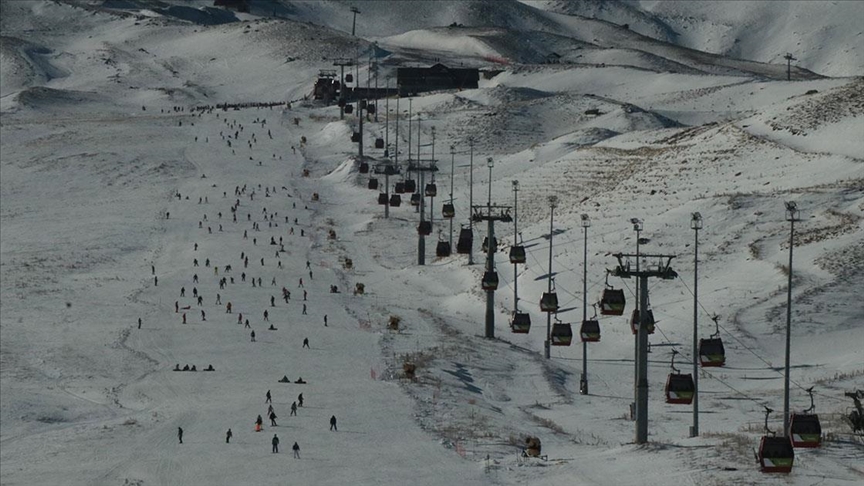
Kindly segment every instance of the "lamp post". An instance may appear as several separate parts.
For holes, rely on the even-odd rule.
[[[517,245],[518,231],[518,204],[519,180],[513,180],[512,185],[514,196],[514,214],[513,218],[514,226],[514,239],[512,244],[513,246]],[[514,290],[514,319],[518,309],[518,264],[513,262],[514,274],[513,284]]]
[[[587,241],[588,229],[591,223],[590,218],[587,214],[581,214],[581,224],[584,233],[583,250],[583,326],[587,318]],[[583,370],[580,382],[580,393],[584,395],[588,395],[587,349],[587,341],[583,341]]]
[[[794,238],[794,226],[796,221],[800,221],[800,213],[794,201],[789,201],[785,203],[786,211],[786,220],[790,222],[789,257],[787,293],[787,302],[785,358],[784,399],[784,433],[785,437],[790,437],[789,391],[790,377],[790,355],[791,333],[791,310],[792,288],[792,281],[793,275],[792,271]]]
[[[454,174],[455,166],[455,146],[451,144],[450,146],[451,160],[450,187],[449,198],[450,204],[453,204],[453,196],[454,184],[455,172]],[[452,252],[453,246],[453,217],[449,217],[449,244]],[[469,213],[471,212],[469,208]]]
[[[693,424],[690,429],[690,437],[695,437],[699,436],[698,397],[698,311],[698,240],[699,231],[703,226],[702,216],[698,211],[691,214],[691,227],[694,231],[694,293],[693,316],[693,375],[694,385],[693,408]]]
[[[487,202],[487,214],[489,215],[487,232],[488,236],[486,273],[494,272],[494,256],[496,249],[496,245],[494,245],[494,220],[491,216],[491,197],[492,171],[494,164],[492,157],[487,157],[487,165],[489,169],[489,196]],[[494,290],[487,290],[486,323],[486,338],[494,338]]]
[[[548,197],[548,201],[550,208],[550,228],[549,241],[548,278],[548,287],[547,291],[550,295],[552,292],[552,267],[553,245],[554,211],[557,206],[558,202],[557,196],[553,195]],[[551,359],[551,312],[547,312],[547,320],[546,339],[544,343],[544,355],[546,359]]]

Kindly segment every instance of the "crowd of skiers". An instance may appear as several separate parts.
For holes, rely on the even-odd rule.
[[[226,314],[237,314],[236,324],[248,329],[250,342],[257,342],[255,324],[250,312],[230,299],[231,286],[246,284],[257,289],[267,288],[262,274],[269,273],[269,288],[279,289],[283,303],[290,304],[291,293],[286,284],[279,282],[284,270],[282,258],[297,246],[285,241],[295,236],[294,227],[302,225],[297,218],[284,215],[284,223],[274,207],[289,208],[284,198],[296,197],[284,186],[253,184],[236,185],[230,198],[228,191],[215,190],[216,194],[197,196],[196,216],[190,223],[197,226],[202,241],[191,241],[191,279],[180,284],[178,299],[173,302],[174,313],[178,315],[180,324],[204,324],[208,322],[204,306],[215,305]],[[278,102],[207,105],[196,107],[188,111],[197,113],[197,117],[213,114],[221,120],[222,126],[219,136],[223,147],[235,156],[242,145],[253,151],[260,142],[253,130],[260,129],[271,140],[273,136],[264,117],[256,118],[249,126],[219,115],[219,111],[253,107],[268,109],[285,103]],[[217,255],[207,253],[214,248],[208,235],[220,234],[240,236],[242,228],[242,245],[252,245],[239,254],[239,260],[222,261]],[[264,417],[268,418],[270,427],[279,427],[271,390],[265,393],[265,402],[268,406],[266,414],[257,416],[253,430],[260,433],[264,428]],[[276,295],[268,295],[263,310],[259,310],[262,323],[270,324],[265,331],[279,331],[271,320],[274,316],[278,292],[272,292]],[[302,292],[299,315],[307,315],[310,293],[300,276],[297,286]],[[297,415],[304,402],[304,395],[300,393],[290,407],[289,417]],[[214,201],[226,201],[225,209],[199,211],[210,204],[209,195],[214,195]],[[170,200],[185,205],[194,200],[176,190]],[[272,453],[279,453],[280,438],[275,433],[271,440]],[[150,264],[154,287],[158,286],[159,278],[155,264]],[[198,371],[195,365],[181,367],[178,362],[172,371]],[[313,273],[311,262],[307,261],[304,272],[312,283]],[[285,375],[279,383],[307,384],[302,377],[292,382]],[[336,418],[334,414],[329,421],[330,431],[337,431]],[[234,434],[229,427],[225,435],[225,443],[230,444]],[[294,441],[292,448],[295,458],[299,459],[300,446]],[[304,337],[301,349],[311,349],[309,339]],[[182,445],[184,430],[178,426],[178,441]],[[172,107],[175,113],[188,112],[185,107]],[[218,286],[218,291],[208,295],[210,285]],[[259,234],[266,231],[275,233],[268,238]],[[306,230],[300,228],[299,237],[306,237]],[[201,371],[216,371],[212,364]],[[139,317],[136,328],[141,329],[143,322]],[[269,245],[257,245],[259,239],[264,243],[269,241]],[[297,209],[297,204],[292,202],[289,209]],[[170,212],[165,211],[165,220],[170,219]],[[238,275],[233,270],[234,263],[238,265]],[[202,137],[205,144],[210,142],[209,137]],[[175,214],[183,215],[184,211],[174,210]],[[206,174],[201,174],[200,179],[207,179]],[[324,327],[329,322],[324,315]],[[252,207],[256,205],[261,206],[259,210]],[[212,273],[203,269],[212,268]]]

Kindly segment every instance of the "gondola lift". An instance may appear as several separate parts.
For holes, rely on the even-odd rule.
[[[481,282],[481,286],[484,291],[493,291],[497,290],[499,284],[499,280],[497,272],[493,271],[486,271],[483,277]]]
[[[451,255],[451,244],[447,241],[438,241],[436,248],[436,257],[447,257]]]
[[[413,206],[419,206],[421,201],[421,195],[418,193],[413,193],[412,195],[411,193],[410,204]]]
[[[634,309],[631,314],[631,318],[630,322],[632,333],[633,335],[637,335],[639,330],[640,322],[640,313],[638,309]],[[646,318],[645,327],[648,334],[653,334],[655,331],[655,326],[656,322],[654,317],[653,310],[648,309],[646,313]]]
[[[530,314],[516,310],[511,313],[510,325],[512,333],[521,334],[526,334],[530,332],[531,323]]]
[[[387,205],[388,203],[388,199],[386,193],[379,193],[378,200],[378,204],[383,205]]]
[[[442,216],[447,219],[452,219],[455,215],[455,206],[451,203],[445,203],[442,208]]]
[[[462,254],[466,254],[470,253],[473,245],[473,229],[468,225],[463,225],[460,230],[459,237],[457,243],[457,253]]]
[[[437,196],[437,187],[435,183],[434,182],[432,183],[428,183],[426,184],[424,192],[426,197],[433,197]]]
[[[378,182],[377,178],[374,178],[370,177],[370,178],[367,185],[368,189],[373,190],[377,190],[378,188]]]
[[[600,302],[600,311],[602,315],[607,315],[622,316],[626,305],[626,301],[623,289],[614,289],[608,282],[608,272],[606,278],[606,286],[603,291]]]
[[[392,207],[400,207],[401,205],[401,196],[398,194],[393,194],[390,196],[389,205]]]
[[[570,346],[572,342],[572,336],[573,336],[571,324],[560,322],[556,315],[556,322],[553,324],[551,332],[551,345],[556,346]]]
[[[792,441],[793,447],[804,448],[816,448],[821,446],[821,434],[822,430],[819,418],[815,412],[815,405],[813,397],[813,386],[806,390],[810,396],[811,406],[802,412],[793,412],[790,418],[789,433]]]
[[[773,410],[765,406],[765,425],[766,435],[762,436],[756,458],[760,465],[761,472],[766,473],[787,473],[791,472],[794,462],[794,448],[791,440],[787,437],[777,437],[774,432],[768,428],[768,417]]]
[[[426,236],[430,235],[432,230],[432,223],[429,221],[421,221],[418,225],[417,230],[419,235]]]
[[[601,336],[600,325],[596,313],[596,304],[594,304],[594,315],[589,319],[583,321],[580,330],[580,337],[583,342],[599,342]]]
[[[702,367],[720,367],[725,365],[726,358],[725,355],[725,348],[720,337],[718,319],[720,317],[715,315],[711,317],[715,324],[715,333],[708,338],[703,338],[699,340],[699,359]]]
[[[369,171],[369,164],[366,162],[361,162],[358,169],[358,172],[362,174],[367,174]]]
[[[675,404],[691,404],[695,391],[695,385],[691,374],[682,374],[674,365],[674,360],[679,351],[673,349],[671,367],[673,372],[668,375],[665,389],[666,403]]]

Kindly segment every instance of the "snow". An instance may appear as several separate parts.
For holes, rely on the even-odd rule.
[[[569,13],[560,2],[364,2],[357,23],[361,53],[374,40],[388,51],[382,65],[461,64],[504,70],[472,90],[430,93],[412,98],[411,158],[416,157],[419,112],[422,156],[438,158],[433,236],[426,238],[426,266],[417,265],[417,214],[407,201],[386,220],[349,140],[358,119],[306,100],[318,71],[355,46],[346,2],[281,2],[269,13],[257,1],[240,22],[205,26],[166,16],[165,3],[135,0],[106,9],[91,1],[4,3],[0,111],[0,293],[0,481],[4,484],[549,484],[813,484],[859,484],[862,443],[840,418],[852,404],[842,392],[864,388],[860,293],[864,285],[864,126],[861,79],[800,74],[790,82],[771,52],[789,49],[776,24],[746,41],[777,41],[742,61],[720,43],[714,56],[685,49],[713,47],[705,38],[721,23],[733,31],[750,25],[711,2],[640,2],[588,3]],[[588,345],[589,396],[579,394],[583,346],[553,347],[551,361],[543,358],[546,318],[537,304],[548,283],[550,196],[555,194],[553,271],[564,323],[582,321],[583,213],[588,215],[588,317],[618,253],[636,250],[630,218],[644,219],[644,252],[673,254],[677,280],[651,282],[650,301],[658,321],[649,358],[650,443],[636,446],[628,410],[633,394],[633,338],[626,319],[601,316],[602,341]],[[796,467],[788,477],[760,474],[751,454],[762,434],[763,404],[775,409],[769,424],[777,430],[782,407],[789,227],[782,203],[798,203],[793,269],[791,407],[796,411],[810,406],[805,389],[814,385],[825,438],[822,449],[796,451]],[[470,138],[474,139],[473,203],[513,204],[512,180],[519,180],[518,238],[510,224],[497,224],[499,289],[495,296],[496,339],[484,339],[485,295],[478,286],[486,256],[475,243],[473,266],[463,255],[434,258],[435,243],[450,236],[439,209],[453,182],[456,235],[469,214]],[[705,218],[699,237],[699,334],[714,333],[714,313],[727,351],[727,367],[699,370],[701,437],[689,438],[691,407],[665,404],[662,393],[674,346],[681,370],[691,372],[693,316],[693,233],[688,222],[696,210]],[[533,318],[530,334],[511,334],[506,323],[513,306],[514,270],[505,255],[516,238],[525,243],[529,261],[515,269],[521,309]],[[794,36],[834,31],[825,42],[847,42],[855,6],[851,1]],[[699,30],[676,45],[646,38],[687,16]],[[377,120],[364,123],[367,156],[382,158],[370,139],[386,134],[384,101]],[[252,431],[270,389],[279,426]],[[192,112],[193,106],[253,102],[292,102],[287,105]],[[801,65],[823,75],[855,73],[817,69],[841,58],[803,55]],[[518,457],[527,436],[540,437],[547,460]],[[405,100],[400,101],[399,160],[404,163],[409,150]],[[537,63],[553,45],[572,47],[556,65]],[[625,289],[631,311],[634,282],[610,277],[609,284]],[[300,392],[306,400],[295,418],[288,411]],[[415,380],[403,377],[406,360],[418,366]],[[216,372],[173,372],[187,363]],[[269,452],[273,433],[281,438],[282,453]],[[397,139],[393,98],[388,138]],[[400,330],[387,330],[389,316],[401,317]],[[817,8],[791,4],[793,16]],[[288,450],[296,440],[302,449],[299,461]],[[328,431],[330,415],[338,417],[339,432]],[[197,10],[212,2],[194,1],[182,5]],[[485,225],[476,225],[475,242],[487,234]],[[241,312],[257,335],[236,322]],[[278,384],[283,375],[307,384]],[[193,287],[204,297],[202,307],[191,297]],[[636,18],[629,34],[617,25]],[[580,17],[590,11],[612,23]],[[285,253],[269,241],[284,239]],[[239,198],[236,224],[230,209]]]

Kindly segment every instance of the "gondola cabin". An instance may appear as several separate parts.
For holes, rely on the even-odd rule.
[[[353,143],[357,143],[361,141],[361,137],[359,133],[360,132],[353,132],[351,136],[351,140]]]
[[[720,367],[725,365],[725,349],[721,339],[717,337],[712,338],[700,339],[699,344],[699,356],[701,367]]]
[[[529,333],[531,325],[530,314],[521,312],[514,311],[511,316],[510,326],[513,333],[524,334]]]
[[[352,114],[354,110],[353,105],[349,104],[348,104],[344,106],[344,112],[347,114]],[[359,134],[358,136],[358,140],[355,141],[359,141]],[[354,141],[353,139],[352,137],[352,141]]]
[[[395,185],[395,193],[400,194],[402,194],[406,192],[405,187],[405,183],[403,182],[397,182]]]
[[[383,149],[385,145],[385,142],[383,138],[376,138],[375,143],[375,148],[378,149]]]
[[[593,319],[583,321],[581,327],[580,331],[580,335],[582,342],[599,342],[601,337],[600,326],[599,321]]]
[[[405,192],[408,193],[412,193],[416,192],[417,187],[416,182],[415,180],[411,179],[407,179],[404,181],[405,187]]]
[[[551,332],[551,345],[556,346],[571,346],[573,335],[571,325],[568,323],[554,323]]]
[[[365,109],[366,109],[369,114],[375,114],[376,112],[376,105],[374,104],[368,104]],[[382,148],[384,147],[380,147],[378,148]]]
[[[797,448],[816,448],[821,446],[821,425],[817,414],[803,413],[791,413],[790,424],[790,433],[793,446]]]
[[[393,194],[390,196],[389,205],[392,207],[400,207],[401,205],[401,196],[398,194]]]
[[[370,178],[367,185],[368,189],[373,190],[377,190],[378,188],[378,182],[377,178]]]
[[[758,454],[761,472],[768,473],[787,473],[791,472],[794,461],[794,449],[791,440],[785,437],[763,436],[761,439]]]
[[[607,315],[622,316],[626,305],[626,301],[623,289],[606,288],[603,292],[600,303],[601,315]]]
[[[426,236],[430,235],[432,231],[432,223],[429,221],[421,221],[418,225],[417,229],[419,235]]]
[[[359,173],[363,174],[367,174],[369,171],[369,164],[366,162],[361,162],[358,169]]]
[[[437,196],[437,188],[436,184],[432,183],[428,183],[425,187],[425,196],[428,197],[433,197]]]
[[[672,373],[668,375],[665,389],[666,403],[675,404],[691,404],[693,399],[695,388],[694,382],[691,374]]]
[[[413,206],[419,206],[421,201],[421,195],[418,193],[413,193],[412,195],[411,193],[410,204]]]
[[[466,254],[470,253],[473,245],[473,230],[469,227],[464,227],[460,229],[459,237],[457,243],[457,253],[462,254]]]
[[[493,291],[497,290],[499,284],[499,280],[497,272],[491,271],[485,272],[481,282],[481,286],[484,291]]]
[[[378,200],[378,204],[383,205],[387,205],[388,203],[388,199],[386,194],[384,193],[379,193]]]
[[[359,101],[360,109],[367,109],[368,103],[369,102],[365,99],[362,99]]]
[[[554,292],[543,292],[540,302],[540,307],[542,312],[549,312],[553,313],[558,311],[558,303],[557,294]]]
[[[438,241],[436,248],[436,257],[447,257],[451,255],[451,246],[449,242],[445,241]]]
[[[526,261],[526,254],[524,246],[520,245],[515,245],[510,247],[509,257],[511,264],[524,264]]]
[[[650,308],[647,312],[647,318],[645,324],[646,329],[649,335],[655,333],[655,325],[656,323],[654,317],[653,312]],[[631,317],[631,326],[632,334],[634,335],[638,334],[639,327],[640,323],[639,312],[638,310],[633,310]]]
[[[349,83],[353,82],[353,75],[349,73],[350,74],[345,75],[344,81],[347,83]]]
[[[443,205],[442,212],[442,216],[447,219],[452,219],[455,215],[455,208],[453,204],[451,203],[446,203]]]

